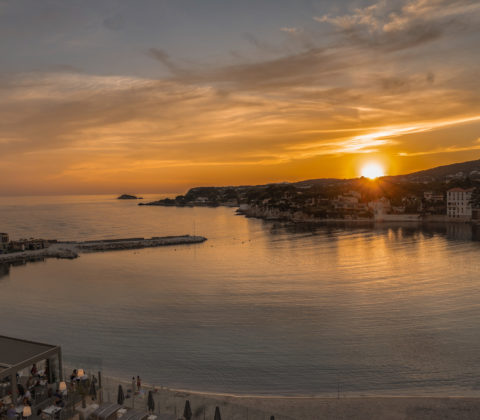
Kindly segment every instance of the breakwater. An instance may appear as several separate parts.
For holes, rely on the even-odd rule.
[[[76,242],[76,241],[53,242],[51,245],[44,249],[30,250],[0,254],[0,263],[15,263],[42,260],[48,258],[73,259],[78,257],[80,253],[112,251],[120,250],[138,249],[165,246],[195,244],[204,242],[208,239],[202,236],[180,235],[182,236],[171,236],[144,238],[108,239]]]

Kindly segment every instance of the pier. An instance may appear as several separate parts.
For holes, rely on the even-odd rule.
[[[71,259],[77,258],[80,253],[101,252],[110,251],[149,248],[162,246],[183,245],[196,244],[204,242],[208,239],[202,236],[180,235],[182,236],[170,236],[146,238],[105,239],[104,240],[78,241],[44,241],[49,244],[43,248],[35,249],[28,249],[0,254],[0,263],[12,263],[42,260],[48,258]]]

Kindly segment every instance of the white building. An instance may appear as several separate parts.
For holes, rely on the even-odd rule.
[[[459,188],[453,188],[447,191],[447,215],[452,218],[471,219],[472,215],[472,210],[471,201],[472,195],[474,188],[467,189]]]
[[[352,210],[356,209],[359,203],[359,199],[357,195],[356,194],[354,195],[349,193],[347,194],[339,195],[336,199],[332,200],[332,203],[335,209]]]
[[[390,213],[391,209],[391,204],[389,200],[385,197],[382,197],[382,198],[372,201],[368,203],[368,208],[372,210],[374,213],[375,217],[378,215],[382,215]]]

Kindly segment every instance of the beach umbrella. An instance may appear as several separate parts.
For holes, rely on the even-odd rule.
[[[221,416],[219,407],[217,406],[216,406],[214,418],[214,420],[221,420]]]
[[[119,384],[118,391],[117,402],[119,405],[123,405],[125,398],[122,386],[120,385]]]
[[[152,391],[150,390],[148,394],[148,400],[147,404],[148,406],[148,410],[151,412],[153,412],[155,408],[155,404]]]
[[[186,400],[183,417],[187,420],[191,420],[192,416],[192,411],[191,409],[189,400]]]
[[[92,379],[90,386],[89,395],[95,399],[96,399],[97,392],[94,379],[93,381]]]

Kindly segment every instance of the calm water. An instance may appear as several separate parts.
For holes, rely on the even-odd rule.
[[[146,381],[159,385],[222,392],[277,394],[335,394],[339,384],[342,392],[357,394],[451,394],[478,395],[480,386],[480,244],[469,226],[440,226],[428,229],[409,227],[320,227],[314,232],[293,232],[262,221],[235,216],[233,209],[139,207],[132,201],[120,201],[104,196],[80,197],[0,198],[0,231],[7,231],[15,238],[32,236],[62,239],[82,239],[198,233],[209,238],[206,244],[83,255],[75,260],[50,260],[0,270],[0,333],[63,345],[65,359],[79,366],[101,366],[106,372],[127,378],[138,374]]]

